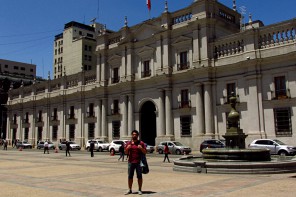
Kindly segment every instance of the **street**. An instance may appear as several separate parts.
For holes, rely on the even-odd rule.
[[[14,197],[23,196],[38,197],[57,196],[61,197],[74,196],[123,196],[127,188],[127,162],[118,161],[119,155],[110,156],[108,152],[95,152],[95,156],[92,159],[89,152],[83,151],[71,151],[71,157],[65,157],[65,151],[60,151],[56,154],[52,149],[49,154],[43,154],[43,150],[35,150],[37,149],[19,151],[9,147],[8,151],[0,150],[0,176],[1,196]],[[296,173],[290,174],[252,175],[199,174],[176,172],[172,170],[173,163],[163,163],[163,155],[153,154],[148,154],[147,157],[150,169],[150,174],[144,175],[143,196],[168,196],[172,197],[185,196],[256,196],[295,196],[296,189],[295,185]],[[132,196],[138,196],[137,191],[137,183],[135,176]],[[171,156],[171,161],[180,156]]]

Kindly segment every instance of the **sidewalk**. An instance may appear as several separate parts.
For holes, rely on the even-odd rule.
[[[23,196],[38,197],[57,196],[61,197],[74,196],[122,196],[127,189],[127,162],[118,161],[119,155],[111,156],[107,153],[95,153],[95,157],[91,158],[87,152],[71,151],[71,157],[65,157],[65,152],[54,153],[52,150],[49,154],[45,154],[41,151],[29,151],[25,150],[21,151],[11,150],[6,151],[0,150],[0,176],[1,196],[14,197]],[[172,171],[173,163],[163,163],[163,157],[148,154],[147,157],[150,168],[150,174],[144,175],[143,196],[167,196],[171,197],[192,196],[241,196],[281,196],[290,197],[295,196],[296,188],[295,186],[296,174],[250,175],[223,175],[183,173]],[[137,192],[137,183],[135,179],[133,192]],[[138,196],[136,193],[129,196]]]

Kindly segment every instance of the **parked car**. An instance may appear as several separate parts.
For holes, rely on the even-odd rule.
[[[169,149],[169,151],[173,154],[178,154],[176,155],[185,154],[183,153],[187,154],[191,153],[192,150],[191,149],[189,146],[186,146],[180,143],[181,142],[173,141],[163,141],[165,142],[160,142],[160,143],[157,147],[157,151],[159,154],[163,154],[164,150],[164,146],[167,142]]]
[[[79,145],[73,141],[69,141],[70,145],[70,150],[81,150],[81,149],[80,145]],[[60,143],[59,144],[58,146],[60,150],[65,150],[66,148],[66,141],[64,141]]]
[[[284,143],[279,140],[275,139],[274,140],[270,139],[255,139],[250,145],[249,143],[249,148],[269,149],[270,150],[270,154],[287,155],[296,155],[296,147],[294,146],[290,146]]]
[[[92,142],[93,140],[95,144],[95,148],[93,148],[97,151],[101,152],[105,150],[108,151],[109,146],[110,144],[101,140],[99,140],[93,139]],[[90,145],[91,140],[88,140],[86,144],[86,148],[88,152],[89,151]]]
[[[201,153],[203,149],[206,148],[225,148],[225,144],[222,141],[214,139],[207,139],[209,140],[204,140],[200,145],[200,151]]]
[[[37,149],[43,149],[44,147],[44,143],[46,142],[42,141],[39,141],[38,146],[37,144]],[[55,146],[53,142],[48,142],[48,148],[51,149],[55,149]]]
[[[110,144],[109,148],[109,152],[114,151],[114,153],[119,152],[119,148],[123,142],[125,144],[130,140],[113,140]]]
[[[16,144],[16,148],[20,148],[27,149],[25,148],[32,149],[32,144],[28,143],[30,142],[24,141],[18,141]]]
[[[145,143],[146,149],[148,154],[149,153],[153,153],[155,149],[154,146],[149,145]]]

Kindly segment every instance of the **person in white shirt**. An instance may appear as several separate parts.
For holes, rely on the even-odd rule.
[[[47,150],[47,154],[49,154],[49,146],[48,148],[49,145],[47,141],[45,141],[44,146],[44,155]]]

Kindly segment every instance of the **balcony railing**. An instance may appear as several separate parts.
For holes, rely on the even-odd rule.
[[[87,112],[87,117],[95,117],[95,112]]]
[[[111,115],[119,115],[120,113],[120,109],[111,109]]]
[[[68,114],[68,119],[75,119],[75,114]]]
[[[275,100],[279,100],[284,99],[291,98],[290,91],[290,89],[277,89],[279,90],[271,91],[272,99]]]
[[[142,75],[141,74],[142,78],[143,78],[152,76],[151,75],[151,70],[149,69],[150,70],[146,70],[141,73]]]
[[[189,69],[190,65],[190,63],[188,62],[184,63],[181,63],[177,65],[177,69],[178,71],[183,70]]]
[[[191,101],[189,100],[185,101],[179,101],[178,104],[179,108],[191,108]]]
[[[119,81],[119,77],[116,77],[111,79],[112,83],[112,84],[120,82]]]

